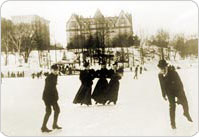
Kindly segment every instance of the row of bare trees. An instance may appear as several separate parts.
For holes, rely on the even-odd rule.
[[[183,58],[185,58],[191,56],[198,56],[198,39],[196,37],[192,38],[188,38],[183,34],[177,34],[172,38],[171,38],[169,33],[166,31],[162,29],[159,29],[156,34],[151,37],[148,41],[148,44],[151,45],[155,45],[160,48],[162,58],[165,58],[170,59],[170,51],[173,50],[175,51],[174,58],[174,59],[176,58],[176,54],[179,53],[179,55]],[[162,49],[167,49],[168,53],[166,56],[164,52],[163,52],[164,50]]]
[[[5,65],[7,65],[8,61],[8,56],[10,53],[13,54],[20,56],[21,56],[25,59],[24,60],[26,64],[28,61],[29,56],[32,50],[37,50],[39,51],[44,50],[50,45],[49,36],[49,29],[39,21],[35,21],[35,22],[29,24],[27,23],[14,24],[11,20],[8,20],[4,18],[2,18],[1,23],[1,42],[2,40],[1,46],[2,44],[1,49],[4,53],[5,51]]]
[[[70,49],[79,49],[83,48],[87,49],[91,48],[92,49],[99,47],[102,44],[99,37],[93,36],[91,35],[87,38],[81,35],[78,35],[73,37],[70,43],[69,42],[67,48]],[[136,34],[135,36],[124,33],[125,34],[120,34],[116,35],[113,39],[108,42],[110,44],[105,45],[106,48],[123,47],[129,47],[134,46],[132,45],[139,46],[140,44],[140,40],[138,36]]]

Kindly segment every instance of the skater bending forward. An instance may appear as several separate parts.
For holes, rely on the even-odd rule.
[[[175,116],[176,103],[182,105],[184,111],[184,115],[187,119],[188,121],[192,122],[191,115],[190,117],[188,103],[184,90],[182,82],[178,74],[173,66],[168,66],[168,63],[164,60],[160,60],[158,66],[160,68],[160,72],[158,75],[162,92],[162,95],[165,100],[167,100],[168,98],[169,104],[170,115],[171,127],[174,129],[176,129]],[[175,100],[177,97],[177,101]]]

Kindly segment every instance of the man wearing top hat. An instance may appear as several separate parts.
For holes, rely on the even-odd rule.
[[[60,114],[60,109],[58,103],[57,104],[58,98],[58,92],[56,87],[57,83],[57,76],[59,72],[58,67],[56,64],[51,66],[51,73],[48,75],[47,76],[45,80],[45,86],[43,94],[43,98],[42,98],[44,102],[46,107],[46,111],[43,122],[41,130],[43,132],[50,132],[53,130],[48,129],[46,125],[47,125],[47,123],[52,111],[51,108],[52,107],[53,107],[54,113],[54,119],[52,128],[55,129],[60,129],[62,128],[57,125],[58,118],[59,112]]]
[[[158,75],[162,92],[162,95],[165,100],[169,100],[170,113],[170,117],[171,125],[172,129],[176,129],[175,116],[176,103],[182,105],[184,111],[184,115],[187,119],[188,121],[192,122],[192,120],[189,113],[189,109],[187,99],[184,90],[182,82],[178,74],[173,66],[168,66],[168,64],[164,59],[159,61],[158,66],[160,70],[160,72]],[[175,100],[177,97],[177,101]]]

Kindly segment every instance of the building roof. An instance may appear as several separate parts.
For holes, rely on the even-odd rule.
[[[119,16],[112,17],[104,17],[100,10],[98,8],[96,12],[97,13],[95,13],[93,18],[85,18],[81,16],[74,14],[73,13],[71,17],[68,21],[67,24],[68,24],[71,18],[75,18],[76,22],[81,26],[87,27],[86,26],[98,23],[104,23],[104,22],[110,25],[116,24],[117,20],[118,22],[119,17],[120,16],[123,15],[128,19],[131,24],[132,24],[132,15],[129,13],[124,13],[124,11],[122,10],[119,15]]]

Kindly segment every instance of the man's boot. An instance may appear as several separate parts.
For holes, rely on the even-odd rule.
[[[55,129],[62,129],[62,127],[60,127],[56,124],[55,126],[54,123],[52,128]]]
[[[44,118],[41,130],[43,132],[51,132],[53,130],[49,130],[46,126],[50,115],[50,112],[49,112],[47,113],[46,113]]]
[[[176,129],[176,126],[175,125],[171,125],[172,129]]]
[[[52,128],[55,129],[62,129],[62,127],[60,127],[57,125],[58,117],[59,113],[55,113],[54,118],[54,120]]]
[[[176,129],[176,127],[175,120],[174,122],[172,119],[171,124],[172,129]]]
[[[46,127],[42,127],[41,130],[43,132],[47,132],[48,133],[52,131],[53,130],[50,130]]]

